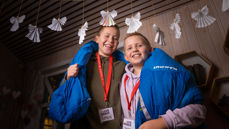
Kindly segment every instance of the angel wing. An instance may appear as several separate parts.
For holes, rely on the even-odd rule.
[[[157,31],[156,32],[155,39],[154,41],[160,45],[163,46],[165,45],[164,38],[164,34],[156,25],[155,23],[153,26],[153,30]]]
[[[111,12],[108,11],[106,12],[102,10],[100,13],[101,13],[102,19],[100,22],[100,25],[105,26],[110,26],[115,25],[115,23],[113,19],[117,16],[117,12],[114,10]]]
[[[19,23],[22,23],[25,18],[25,15],[23,15],[19,17],[14,17],[14,16],[10,18],[10,22],[13,24],[10,30],[11,31],[13,32],[18,30],[19,28]]]
[[[222,11],[224,12],[228,10],[229,8],[229,0],[223,0],[222,5]]]
[[[86,31],[88,27],[88,23],[86,21],[83,26],[80,28],[78,32],[78,36],[80,37],[79,42],[79,44],[82,44],[84,39],[85,39],[86,33]]]
[[[60,19],[58,18],[59,19],[53,18],[52,20],[52,24],[51,24],[47,27],[54,31],[62,31],[62,25],[64,25],[67,20],[67,19],[68,18],[64,17]]]
[[[141,18],[139,11],[136,15],[130,18],[126,18],[125,23],[128,25],[126,26],[130,26],[129,27],[127,31],[127,33],[131,33],[135,32],[139,29],[142,24],[141,20],[140,22],[140,16]]]
[[[197,21],[196,26],[198,28],[202,28],[210,25],[215,22],[216,19],[214,17],[210,16],[208,16],[208,8],[206,4],[201,10],[197,12],[193,12],[191,15],[192,18]]]
[[[38,26],[34,26],[30,24],[29,25],[28,30],[29,28],[29,33],[24,37],[26,37],[33,41],[34,42],[40,42],[40,33],[42,33],[43,29],[41,28],[36,27]]]

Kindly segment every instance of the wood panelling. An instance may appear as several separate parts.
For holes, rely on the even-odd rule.
[[[0,24],[1,27],[0,32],[0,39],[4,45],[14,53],[16,57],[25,62],[33,61],[64,49],[70,47],[74,46],[81,47],[78,43],[79,38],[77,34],[78,30],[81,26],[83,24],[82,19],[83,2],[80,0],[63,0],[61,16],[66,16],[68,20],[63,27],[63,31],[59,32],[54,32],[46,27],[51,23],[53,17],[57,18],[59,11],[60,0],[41,0],[40,12],[39,14],[38,27],[42,27],[44,31],[40,34],[41,39],[41,43],[34,43],[26,38],[24,37],[28,32],[28,25],[30,24],[34,25],[37,14],[38,4],[39,6],[39,0],[23,0],[21,13],[26,15],[24,22],[20,24],[20,28],[15,32],[10,32],[9,30],[12,25],[8,20],[13,16],[17,16],[19,7],[22,0],[8,0],[0,3],[1,8],[0,17],[1,15]],[[162,13],[171,9],[188,3],[194,0],[110,0],[109,0],[108,5],[108,10],[112,10],[114,9],[119,13],[115,19],[116,23],[121,27],[127,26],[124,24],[125,18],[130,17],[132,13],[135,14],[137,12],[141,12],[141,20],[145,19],[153,15]],[[84,7],[84,19],[89,23],[89,27],[87,32],[86,41],[93,39],[94,34],[97,32],[101,18],[100,11],[107,9],[107,0],[85,0]],[[133,6],[132,12],[131,11],[131,1]]]

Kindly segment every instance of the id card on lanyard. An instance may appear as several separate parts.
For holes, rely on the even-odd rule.
[[[126,99],[128,106],[128,110],[130,113],[131,107],[131,102],[139,87],[140,81],[140,79],[134,87],[131,93],[131,96],[129,101],[126,89],[126,82],[128,78],[128,76],[126,76],[124,80],[124,87]],[[124,118],[123,125],[123,129],[135,129],[135,120]]]
[[[106,86],[105,85],[104,77],[102,69],[100,56],[97,51],[97,53],[96,53],[98,68],[102,84],[104,91],[104,98],[105,104],[106,102],[105,108],[98,109],[99,114],[101,123],[108,121],[114,120],[114,116],[113,109],[112,107],[108,107],[108,95],[110,86],[112,71],[112,66],[113,58],[111,55],[109,58],[109,66],[108,75],[107,79]]]

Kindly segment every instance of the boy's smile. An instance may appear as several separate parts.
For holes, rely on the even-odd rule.
[[[125,55],[125,59],[131,63],[133,65],[143,66],[144,63],[148,56],[150,51],[149,50],[146,45],[143,41],[140,36],[137,36],[136,35],[128,37],[125,41],[124,47]]]
[[[117,29],[113,27],[104,27],[103,29],[98,36],[95,37],[95,41],[97,42],[99,46],[99,51],[98,49],[99,54],[105,57],[109,57],[116,49],[118,45],[119,33]]]

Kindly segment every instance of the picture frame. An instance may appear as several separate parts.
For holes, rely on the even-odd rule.
[[[217,106],[219,110],[223,112],[223,114],[229,118],[229,76],[224,76],[226,77],[215,78],[213,82],[210,94],[210,98],[213,103]]]
[[[176,61],[177,61],[183,65],[193,73],[195,77],[199,88],[209,88],[212,81],[213,75],[213,71],[214,67],[212,62],[203,56],[199,54],[195,51],[191,51],[189,52],[177,55],[174,57]],[[198,72],[200,73],[194,72],[194,70],[190,70],[190,66],[192,69],[192,67],[194,68],[197,64],[202,67],[202,71],[205,71],[203,72]],[[202,75],[201,79],[200,77],[198,78],[197,74],[202,74]],[[196,69],[195,71],[197,71]]]

